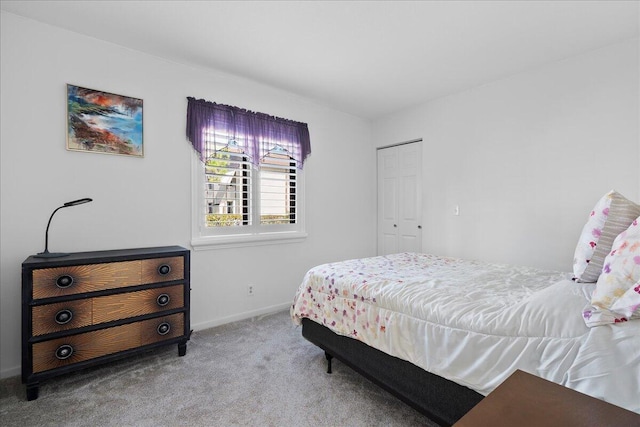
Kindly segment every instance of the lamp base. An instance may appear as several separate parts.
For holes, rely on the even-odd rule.
[[[64,257],[69,256],[69,253],[55,253],[47,252],[44,252],[33,255],[33,257],[38,258],[53,258]]]

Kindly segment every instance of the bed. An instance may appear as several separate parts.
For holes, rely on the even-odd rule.
[[[391,255],[349,260],[319,265],[308,271],[297,291],[291,309],[293,322],[302,326],[302,335],[325,351],[329,364],[334,356],[442,425],[451,425],[514,372],[519,369],[635,412],[640,413],[640,323],[632,316],[612,318],[611,322],[589,323],[591,298],[599,283],[577,283],[575,274],[417,253],[400,253]]]

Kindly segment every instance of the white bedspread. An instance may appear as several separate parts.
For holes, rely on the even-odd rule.
[[[321,265],[308,271],[294,299],[290,314],[296,324],[306,317],[326,326],[339,334],[351,337],[485,395],[490,392],[516,370],[520,369],[630,410],[640,413],[640,320],[588,328],[582,319],[582,312],[596,284],[573,283],[570,273],[549,272],[530,268],[468,261],[425,254],[404,253]]]

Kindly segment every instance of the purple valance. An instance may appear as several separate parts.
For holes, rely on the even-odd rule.
[[[310,138],[307,124],[235,107],[188,97],[186,136],[203,161],[217,149],[216,140],[231,142],[240,147],[254,165],[259,165],[260,159],[276,148],[280,151],[285,150],[296,162],[298,168],[302,169],[305,160],[311,152]]]

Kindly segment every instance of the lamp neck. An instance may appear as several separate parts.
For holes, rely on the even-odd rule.
[[[46,229],[45,238],[45,248],[43,253],[49,253],[48,248],[48,233],[51,222],[52,219],[55,213],[62,208],[67,207],[69,206],[60,206],[54,210],[49,219],[48,222]]]

